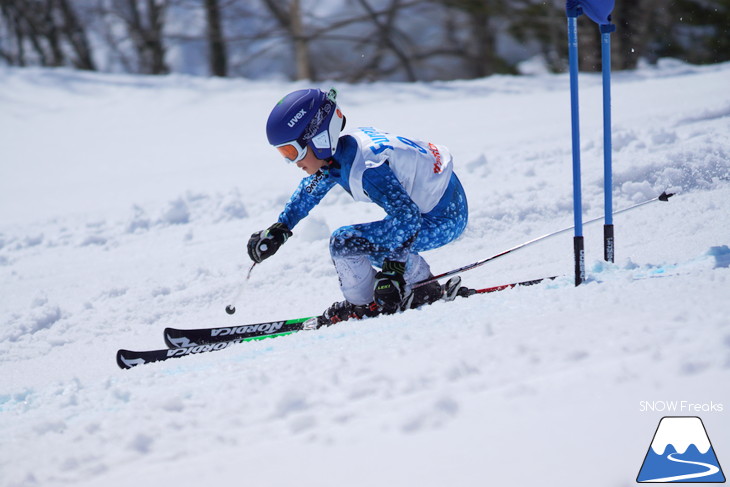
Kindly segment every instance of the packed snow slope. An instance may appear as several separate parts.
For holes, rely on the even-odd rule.
[[[616,210],[650,199],[667,189],[678,192],[669,202],[655,202],[616,216],[616,265],[602,263],[602,224],[585,226],[588,284],[573,287],[571,232],[543,241],[464,274],[465,285],[483,287],[553,275],[564,276],[553,282],[434,305],[422,310],[232,347],[225,350],[120,370],[114,360],[116,349],[163,349],[163,328],[230,325],[314,315],[341,297],[328,254],[328,234],[341,225],[381,218],[383,212],[334,189],[275,257],[255,268],[232,317],[223,310],[242,285],[249,265],[244,246],[250,234],[271,224],[304,173],[282,161],[265,140],[264,125],[270,109],[287,92],[309,85],[181,77],[134,77],[32,69],[0,69],[0,485],[6,486],[420,486],[632,486],[662,415],[701,416],[722,466],[730,466],[730,64],[696,67],[665,60],[657,66],[613,75],[614,198]],[[336,85],[350,127],[371,126],[450,146],[470,200],[470,224],[458,242],[425,254],[436,274],[488,257],[526,241],[573,224],[568,79],[564,74],[440,83]],[[603,213],[603,162],[600,76],[580,75],[584,214],[588,220]]]

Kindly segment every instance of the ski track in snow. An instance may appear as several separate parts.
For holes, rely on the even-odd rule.
[[[120,371],[113,360],[117,348],[161,349],[163,327],[223,326],[313,315],[340,298],[328,251],[328,235],[340,225],[381,218],[380,209],[354,202],[342,191],[332,191],[275,257],[255,268],[232,317],[223,312],[249,271],[244,245],[251,233],[272,224],[301,175],[266,145],[263,126],[270,109],[285,93],[304,85],[181,77],[133,77],[35,69],[0,69],[0,418],[0,486],[192,485],[451,485],[632,486],[660,413],[639,412],[639,401],[673,399],[730,404],[730,244],[730,64],[694,68],[668,59],[658,66],[613,76],[614,209],[621,209],[672,189],[678,195],[615,217],[617,264],[602,263],[601,223],[585,226],[589,283],[573,288],[571,235],[547,240],[462,275],[466,285],[483,287],[560,274],[560,280],[430,307],[401,315],[342,325]],[[337,85],[349,125],[370,125],[449,145],[469,198],[470,223],[462,238],[447,247],[424,254],[436,273],[476,261],[572,223],[568,78],[561,75],[436,83]],[[601,216],[603,201],[600,76],[581,74],[581,106],[584,218]],[[721,464],[730,444],[722,435],[730,426],[726,413],[703,413]]]

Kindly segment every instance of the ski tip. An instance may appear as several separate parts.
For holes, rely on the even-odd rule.
[[[669,193],[665,191],[657,198],[661,201],[668,201],[670,197],[674,196],[677,193]]]
[[[121,349],[117,351],[116,356],[116,362],[119,367],[123,369],[129,368],[125,366],[125,364],[122,359],[126,351]]]
[[[117,365],[122,369],[129,369],[135,366],[145,362],[142,358],[132,358],[128,356],[132,353],[128,350],[121,349],[117,351],[116,358]]]
[[[193,346],[205,344],[205,342],[198,343],[191,340],[185,336],[184,330],[167,327],[163,333],[163,338],[166,345],[169,349],[187,348]]]
[[[178,346],[173,343],[173,338],[172,333],[173,329],[168,327],[164,329],[163,335],[164,341],[167,347],[170,349],[178,348]]]

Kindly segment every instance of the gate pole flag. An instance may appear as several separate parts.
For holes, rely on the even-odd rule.
[[[566,0],[566,12],[568,24],[568,36],[570,79],[571,105],[572,148],[573,170],[573,192],[575,231],[574,240],[575,272],[575,284],[578,285],[585,281],[585,268],[584,242],[582,224],[582,204],[581,183],[580,150],[579,93],[578,95],[578,49],[577,18],[584,13],[595,22],[601,26],[610,24],[610,14],[614,6],[614,0]],[[606,121],[604,108],[604,131]],[[604,103],[606,102],[604,92]]]

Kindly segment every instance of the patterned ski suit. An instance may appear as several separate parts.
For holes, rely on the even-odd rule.
[[[340,137],[332,162],[316,173],[303,179],[277,220],[285,224],[291,229],[315,207],[335,184],[342,186],[355,200],[373,202],[383,208],[387,214],[383,220],[341,227],[332,234],[330,241],[330,252],[340,279],[340,286],[345,298],[353,304],[369,304],[373,299],[374,266],[381,267],[384,259],[406,262],[406,283],[413,283],[431,276],[429,265],[418,253],[440,247],[456,239],[465,229],[468,218],[468,208],[466,196],[459,180],[453,170],[452,156],[446,147],[426,142],[416,141],[367,127]]]

